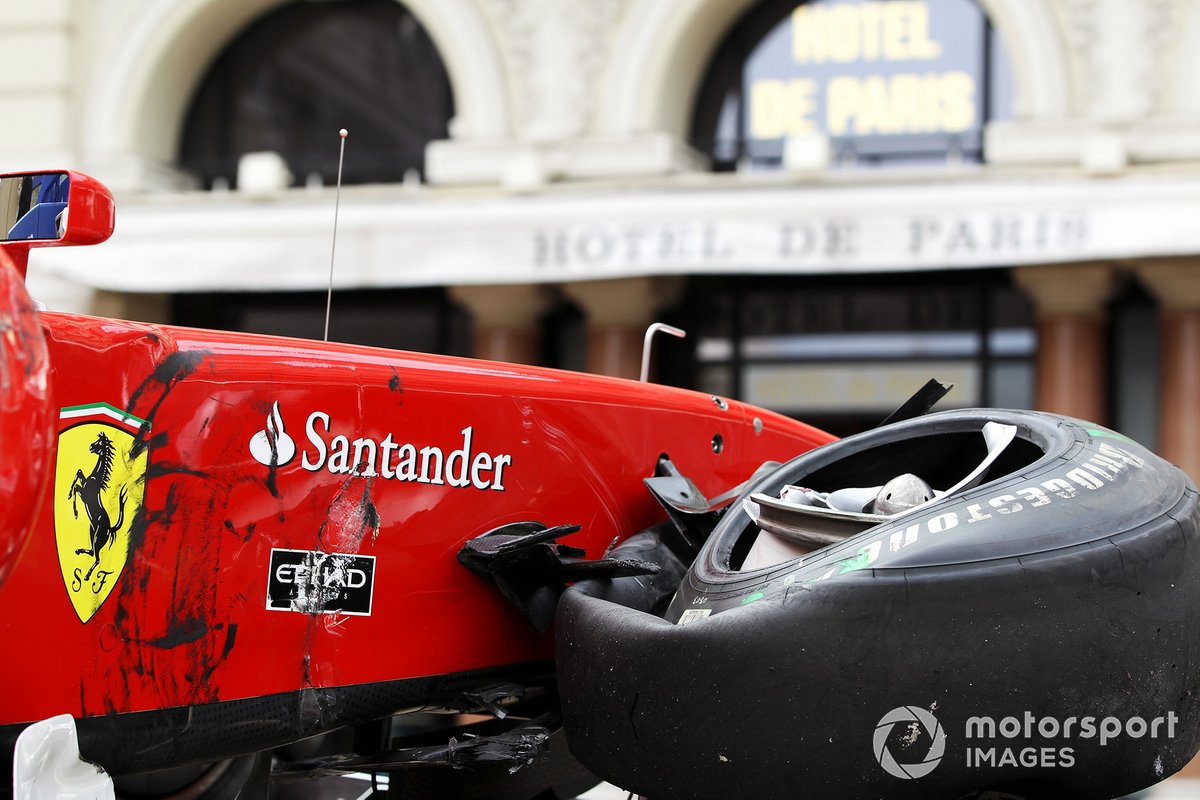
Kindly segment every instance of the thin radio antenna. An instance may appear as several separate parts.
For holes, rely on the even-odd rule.
[[[332,295],[334,266],[334,259],[336,251],[336,243],[338,223],[338,214],[340,203],[340,191],[342,180],[342,173],[345,145],[348,134],[347,128],[339,129],[340,145],[337,178],[335,194],[335,204],[333,234],[332,238],[331,253],[324,333],[324,341],[328,342]]]

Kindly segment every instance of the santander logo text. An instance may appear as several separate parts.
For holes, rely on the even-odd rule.
[[[330,414],[315,410],[307,418],[305,425],[306,446],[300,452],[300,466],[309,472],[327,471],[333,473],[400,481],[480,490],[505,491],[505,482],[513,461],[512,454],[490,452],[477,447],[475,427],[467,426],[460,430],[460,438],[447,446],[401,441],[392,432],[380,439],[334,433],[335,426]],[[275,402],[263,430],[252,436],[249,446],[251,455],[262,465],[278,467],[292,462],[298,449],[292,437],[287,434],[278,402]]]

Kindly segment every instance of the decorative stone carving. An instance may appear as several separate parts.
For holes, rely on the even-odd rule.
[[[1132,4],[1126,0],[1057,0],[1055,7],[1069,52],[1073,78],[1075,104],[1081,114],[1095,122],[1108,125],[1133,123],[1163,108],[1170,55],[1186,14],[1180,0],[1146,0]]]
[[[559,0],[481,0],[487,12],[495,22],[516,91],[518,130],[522,139],[532,142],[556,142],[585,134],[592,126],[598,78],[610,54],[609,47],[613,34],[627,9],[630,0],[589,0],[585,2],[563,2]]]
[[[1144,24],[1145,47],[1151,55],[1146,66],[1144,86],[1148,89],[1148,111],[1157,115],[1170,113],[1170,101],[1168,95],[1178,45],[1187,10],[1179,0],[1144,0],[1146,9]]]

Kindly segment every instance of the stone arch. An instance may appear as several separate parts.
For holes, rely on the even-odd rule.
[[[598,123],[603,134],[625,135],[648,131],[665,131],[686,140],[694,98],[709,62],[727,31],[756,1],[747,0],[635,0],[616,35],[611,51],[622,56],[611,61],[600,88]],[[1013,64],[1016,95],[1014,112],[1017,120],[1059,119],[1069,116],[1069,74],[1065,43],[1048,6],[1017,0],[978,0],[1005,43]]]
[[[1200,10],[1191,4],[1187,9],[1175,47],[1176,57],[1167,61],[1162,79],[1169,88],[1163,99],[1163,108],[1158,109],[1164,116],[1194,119],[1200,117],[1200,87],[1192,77],[1200,67]]]
[[[1044,3],[1028,3],[1023,0],[977,0],[1007,47],[1014,74],[1015,91],[1014,116],[1019,121],[1064,119],[1072,115],[1069,60],[1066,43],[1049,5]]]
[[[174,163],[180,129],[192,95],[213,59],[230,40],[255,19],[289,0],[174,0],[170,3],[136,4],[138,8],[108,27],[113,36],[96,62],[106,66],[92,73],[85,95],[88,99],[81,119],[83,130],[88,131],[88,161],[102,163],[124,159],[136,159],[154,168],[167,168]],[[448,74],[457,109],[451,135],[463,139],[499,139],[509,135],[511,124],[500,56],[486,20],[472,4],[440,2],[436,0],[400,0],[425,26],[441,55]]]

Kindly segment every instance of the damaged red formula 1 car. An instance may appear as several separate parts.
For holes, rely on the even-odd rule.
[[[111,195],[85,174],[62,171],[0,178],[3,353],[0,488],[0,642],[0,742],[18,796],[53,774],[46,721],[66,718],[83,758],[114,778],[117,796],[262,796],[306,779],[345,772],[388,774],[390,797],[570,797],[602,778],[650,797],[738,797],[752,784],[761,797],[959,797],[998,787],[1018,796],[1118,796],[1174,773],[1200,749],[1200,511],[1193,482],[1144,448],[1101,427],[1034,412],[974,410],[927,414],[926,399],[876,431],[839,441],[802,423],[734,401],[658,386],[543,369],[293,339],[198,330],[36,311],[23,282],[29,246],[99,243],[114,227]]]

